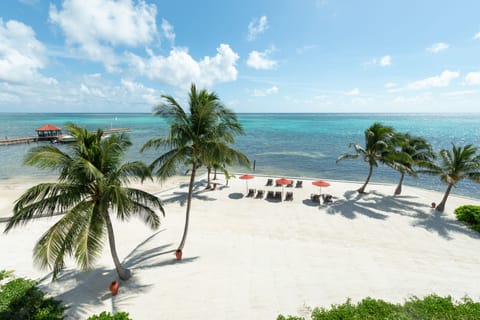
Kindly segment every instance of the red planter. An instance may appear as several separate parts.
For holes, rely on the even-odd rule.
[[[182,250],[176,250],[175,254],[176,256],[176,260],[181,260],[182,258]]]
[[[109,287],[110,290],[112,295],[114,296],[117,295],[119,287],[119,282],[115,280],[116,281],[112,281]]]

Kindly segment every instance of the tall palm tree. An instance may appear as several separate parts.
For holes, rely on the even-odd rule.
[[[357,191],[360,193],[364,193],[367,185],[373,173],[373,168],[378,166],[379,162],[383,163],[388,161],[387,154],[392,151],[391,146],[392,146],[391,141],[394,135],[394,131],[393,127],[383,125],[379,123],[374,123],[373,125],[366,129],[364,134],[365,138],[365,148],[355,143],[350,143],[349,147],[354,147],[355,153],[346,153],[340,156],[336,161],[337,164],[344,159],[355,159],[361,156],[365,162],[369,164],[369,172],[366,181]]]
[[[406,173],[416,178],[417,173],[414,167],[422,167],[433,161],[436,156],[431,146],[424,138],[411,135],[407,133],[397,133],[393,140],[396,148],[395,151],[386,156],[391,160],[386,162],[386,164],[392,167],[396,170],[400,172],[400,179],[393,195],[400,195],[402,190],[403,181]]]
[[[244,164],[249,166],[249,160],[245,155],[229,146],[234,142],[235,135],[244,134],[243,128],[238,121],[235,114],[223,105],[217,95],[204,89],[198,91],[193,83],[189,95],[189,112],[188,114],[173,97],[168,95],[163,95],[164,102],[154,108],[154,115],[166,118],[170,123],[170,129],[167,136],[153,138],[146,142],[142,149],[144,151],[151,148],[160,149],[165,152],[152,162],[150,166],[160,178],[166,178],[175,174],[180,167],[185,166],[190,166],[190,177],[186,210],[185,226],[181,241],[177,250],[183,250],[188,232],[192,196],[195,177],[198,169],[203,165],[207,165],[212,161],[218,163],[224,160],[226,155],[235,162]],[[218,159],[218,161],[211,160]]]
[[[106,233],[108,238],[111,253],[117,273],[122,280],[128,280],[131,275],[130,271],[122,266],[118,257],[111,219],[111,214],[123,221],[134,215],[138,216],[153,229],[157,229],[160,221],[155,209],[164,212],[161,203],[157,197],[141,190],[125,187],[131,177],[144,179],[151,176],[148,167],[140,162],[121,162],[126,149],[132,144],[126,134],[115,135],[102,139],[102,130],[93,133],[69,123],[67,128],[76,140],[72,146],[70,153],[66,153],[52,145],[43,145],[30,149],[25,160],[25,164],[58,171],[59,175],[57,182],[39,184],[27,190],[16,202],[13,210],[14,214],[9,220],[5,230],[7,232],[14,227],[25,224],[34,218],[51,216],[57,212],[65,213],[39,240],[34,249],[34,260],[40,267],[53,269],[53,279],[63,269],[65,256],[73,256],[82,270],[89,269],[102,251]]]
[[[447,189],[440,203],[436,206],[436,210],[442,212],[444,211],[445,205],[452,188],[460,181],[465,178],[469,179],[476,182],[480,182],[480,155],[477,154],[478,148],[469,144],[463,147],[452,144],[452,150],[442,149],[439,153],[439,162],[435,163],[426,164],[426,169],[420,171],[432,175],[437,175],[440,177],[441,181],[447,184]]]

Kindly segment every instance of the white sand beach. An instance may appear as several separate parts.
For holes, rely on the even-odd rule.
[[[181,177],[162,185],[149,183],[141,187],[158,195],[164,202],[166,214],[158,231],[152,231],[135,218],[127,223],[114,222],[118,253],[125,266],[132,269],[133,278],[120,284],[119,294],[113,298],[108,289],[110,282],[117,278],[107,244],[94,270],[80,273],[72,260],[56,282],[51,283],[50,272],[36,269],[32,260],[32,250],[38,238],[58,217],[39,219],[0,236],[1,252],[0,269],[15,270],[15,275],[39,279],[43,289],[69,306],[68,314],[71,319],[82,319],[102,311],[127,311],[133,319],[275,319],[279,313],[308,316],[311,307],[342,303],[349,297],[356,301],[367,296],[400,303],[412,295],[423,296],[433,293],[461,298],[466,295],[480,301],[480,255],[480,236],[457,221],[452,213],[456,207],[466,204],[480,205],[480,201],[452,195],[448,200],[445,213],[441,214],[431,209],[431,201],[441,201],[441,193],[405,186],[401,196],[392,196],[395,185],[369,184],[366,195],[358,195],[359,182],[331,181],[331,186],[321,190],[334,196],[332,205],[316,204],[310,201],[310,194],[320,192],[308,179],[303,179],[303,188],[284,188],[294,194],[293,201],[276,202],[264,199],[246,198],[246,181],[232,178],[227,187],[220,178],[216,191],[205,190],[205,179],[198,180],[192,204],[190,229],[182,261],[176,262],[174,252],[183,232],[188,177]],[[24,178],[0,182],[0,217],[10,216],[13,201],[35,181]],[[256,177],[248,182],[249,188],[281,191],[282,187],[265,187],[267,177]],[[3,232],[6,223],[0,223]]]

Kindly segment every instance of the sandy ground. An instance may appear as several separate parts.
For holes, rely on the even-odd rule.
[[[308,315],[312,307],[344,302],[348,296],[355,301],[367,296],[400,302],[413,295],[422,296],[433,293],[460,298],[467,294],[475,300],[480,300],[480,255],[480,237],[454,219],[453,210],[463,204],[480,204],[479,200],[450,196],[444,214],[431,210],[431,201],[439,202],[442,194],[406,186],[401,196],[392,197],[394,185],[370,184],[365,195],[358,195],[355,191],[361,184],[342,181],[331,181],[331,186],[321,190],[333,195],[335,201],[332,205],[316,204],[310,201],[310,194],[320,192],[308,179],[303,179],[303,188],[284,188],[294,193],[294,200],[278,202],[264,199],[246,198],[246,181],[232,179],[227,187],[221,179],[216,191],[205,190],[205,180],[197,181],[192,207],[190,229],[182,261],[176,262],[174,252],[183,232],[188,178],[181,177],[162,185],[148,183],[143,188],[158,195],[163,200],[166,212],[159,230],[152,231],[136,219],[123,223],[114,223],[118,253],[124,264],[133,271],[133,278],[120,284],[119,294],[113,298],[108,289],[109,283],[117,278],[107,245],[95,269],[88,272],[79,272],[72,260],[68,261],[66,269],[53,284],[48,271],[39,270],[32,264],[32,249],[40,235],[60,217],[40,219],[0,236],[1,254],[0,269],[14,269],[16,275],[40,279],[42,288],[69,306],[68,314],[71,319],[82,319],[102,311],[127,311],[133,319],[275,319],[278,314]],[[13,201],[34,181],[16,179],[0,182],[0,216],[9,216]],[[266,176],[247,181],[250,188],[281,191],[282,187],[265,187]]]

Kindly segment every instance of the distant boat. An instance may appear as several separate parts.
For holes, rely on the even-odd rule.
[[[62,134],[52,141],[52,143],[68,143],[75,142],[76,140],[76,138],[71,135],[66,134]]]

